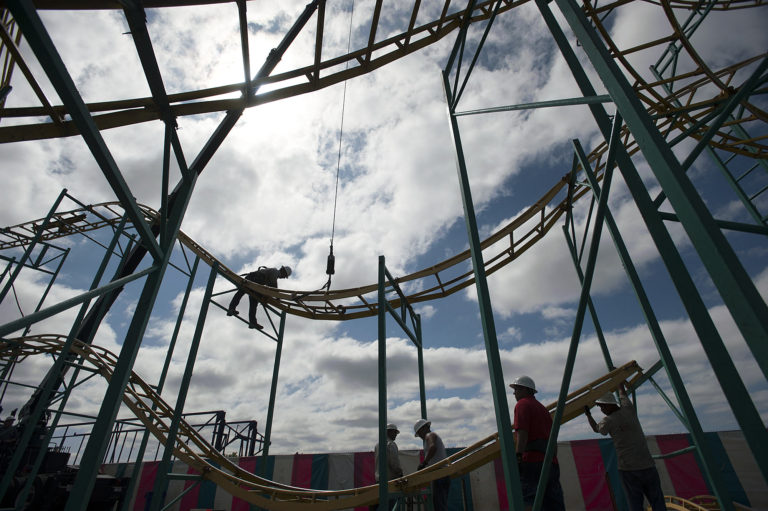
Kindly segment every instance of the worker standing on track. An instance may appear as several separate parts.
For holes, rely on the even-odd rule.
[[[611,435],[617,455],[619,473],[621,477],[629,505],[630,511],[644,511],[643,496],[647,498],[652,511],[664,511],[666,506],[658,472],[648,447],[647,442],[634,407],[627,394],[624,382],[619,387],[620,407],[612,393],[606,394],[595,402],[605,416],[598,424],[592,416],[589,407],[585,405],[585,414],[593,431],[605,435]]]
[[[423,440],[424,459],[418,466],[418,470],[433,465],[447,457],[447,453],[442,440],[438,434],[430,430],[431,421],[421,418],[414,425],[415,436]],[[445,511],[447,508],[448,497],[450,489],[450,477],[446,476],[432,482],[432,491],[434,511]]]
[[[399,458],[399,451],[395,440],[400,431],[395,424],[390,423],[386,425],[387,439],[387,458],[388,468],[387,481],[404,476]],[[374,450],[375,482],[379,483],[379,444],[377,443]],[[392,510],[395,506],[397,499],[390,499],[387,509]],[[371,511],[378,509],[378,505],[370,506]]]
[[[245,279],[251,282],[276,288],[278,287],[277,282],[278,278],[286,278],[290,276],[292,272],[291,268],[287,266],[281,266],[279,269],[275,268],[270,268],[262,266],[256,270],[245,275]],[[264,303],[264,296],[255,297],[249,294],[249,328],[262,330],[263,326],[258,323],[256,319],[256,315],[259,303]],[[235,293],[228,307],[227,315],[230,316],[239,314],[236,308],[245,292],[243,289],[238,289]]]
[[[537,486],[543,466],[546,448],[552,426],[552,419],[548,411],[534,396],[537,391],[533,380],[527,376],[519,376],[510,385],[517,401],[514,411],[515,444],[524,502],[527,510],[531,508],[535,498]],[[549,471],[549,475],[543,498],[542,511],[565,511],[564,498],[560,480],[560,469],[556,456],[552,460]]]

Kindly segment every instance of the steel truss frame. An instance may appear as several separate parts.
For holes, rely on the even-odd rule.
[[[677,288],[722,387],[768,484],[767,447],[768,435],[756,409],[662,220],[671,218],[657,209],[667,196],[678,214],[672,219],[682,222],[766,377],[768,308],[719,228],[723,227],[764,234],[765,218],[750,211],[759,226],[740,226],[714,220],[684,173],[704,148],[715,151],[707,144],[728,118],[744,114],[738,107],[765,82],[768,60],[765,56],[742,86],[694,127],[703,131],[698,144],[681,164],[669,149],[683,137],[668,142],[660,133],[601,39],[599,16],[589,20],[574,0],[555,0],[609,93],[598,96],[548,5],[550,0],[535,0],[541,14],[581,90],[584,97],[457,112],[458,104],[494,19],[492,14],[460,84],[466,41],[466,26],[461,30],[443,74],[445,92],[458,169],[488,359],[508,495],[512,495],[510,509],[523,510],[512,442],[505,449],[503,424],[509,417],[493,320],[463,150],[457,120],[458,116],[579,104],[588,105],[607,144],[606,159],[595,169],[578,141],[574,140],[574,166],[570,175],[569,200],[564,233],[582,287],[572,337],[533,511],[541,509],[544,489],[555,447],[585,317],[588,309],[608,369],[615,369],[589,292],[602,230],[606,225],[638,299],[661,360],[646,375],[692,435],[695,450],[703,462],[704,471],[723,510],[734,506],[703,436],[702,429],[664,336],[607,204],[613,168],[618,165]],[[591,189],[597,206],[584,269],[582,256],[587,245],[587,231],[579,251],[570,207],[579,188],[585,184]],[[626,149],[630,133],[662,185],[662,195],[652,201]],[[652,379],[652,374],[664,368],[681,408],[680,412]],[[697,10],[686,24],[688,36],[697,27],[703,14]],[[611,122],[603,103],[615,103],[617,111]],[[665,80],[654,67],[662,86],[672,95],[671,80]],[[733,128],[745,141],[751,140],[739,123]],[[670,44],[666,54],[677,55],[675,41]],[[576,185],[578,172],[584,173],[587,182]],[[744,201],[748,209],[756,194]],[[621,53],[612,46],[613,55]],[[448,77],[454,72],[453,84]]]

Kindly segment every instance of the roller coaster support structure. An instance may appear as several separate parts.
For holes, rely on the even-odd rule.
[[[285,328],[287,312],[283,311],[279,311],[280,319],[276,341],[276,348],[272,379],[271,382],[270,393],[264,437],[263,449],[262,451],[259,472],[266,478],[267,472],[269,449],[271,441],[271,432],[276,398],[277,386]]]
[[[704,472],[715,494],[725,498],[720,499],[732,506],[733,499],[727,496],[727,490],[704,437],[704,433],[675,362],[635,267],[609,208],[607,206],[602,213],[603,219],[638,300],[653,340],[660,356],[660,361],[665,370],[683,412],[678,412],[672,403],[661,393],[664,399],[679,418],[691,435],[696,450],[702,463]],[[595,198],[602,197],[605,193],[601,188],[595,172],[591,169],[587,156],[578,140],[573,141],[576,160],[584,171]],[[574,255],[574,260],[577,271],[581,277],[581,269],[575,255],[575,240],[568,237],[568,226],[564,225],[564,230],[569,247]],[[605,166],[614,163],[610,160]],[[621,118],[617,113],[615,119]],[[569,220],[572,221],[572,217],[569,213]]]
[[[385,257],[381,254],[378,265],[378,382],[379,392],[378,403],[379,427],[378,444],[379,506],[386,506],[389,499],[388,479],[387,418],[386,334],[386,317],[389,312],[401,328],[415,345],[418,353],[418,371],[420,394],[421,418],[427,419],[425,384],[423,364],[423,347],[420,315],[416,314],[398,284],[396,280],[386,268]],[[386,288],[388,282],[400,299],[399,311],[395,310],[386,298]]]
[[[766,347],[755,346],[766,339],[764,324],[768,318],[765,304],[709,213],[687,179],[680,165],[631,91],[631,87],[615,65],[577,5],[569,0],[555,0],[604,83],[663,188],[669,196],[695,246],[743,333],[758,363],[763,369],[768,359],[762,352]],[[768,483],[768,433],[689,273],[646,188],[629,156],[622,146],[615,153],[618,166],[674,283],[734,414],[750,446],[764,478]],[[537,5],[585,97],[596,93],[545,0],[537,0]],[[610,131],[610,121],[602,105],[589,105],[601,133],[608,138]],[[718,497],[723,509],[730,509],[731,500]],[[748,305],[748,311],[734,312],[740,305]],[[730,275],[731,281],[724,283],[721,275]],[[752,78],[763,72],[764,61]],[[699,448],[707,449],[703,442]]]
[[[187,395],[190,384],[198,350],[203,331],[214,284],[216,279],[218,267],[215,263],[211,269],[196,327],[187,357],[187,361],[175,406],[174,413],[164,447],[164,454],[157,471],[157,476],[154,482],[149,510],[158,511],[162,504],[164,495],[167,489],[168,481],[167,474],[171,472],[171,460],[176,443],[179,425],[184,409]]]
[[[457,52],[464,47],[468,22],[462,28],[455,44],[453,52],[442,74],[445,98],[447,103],[453,144],[455,148],[458,177],[463,205],[480,312],[492,390],[506,488],[511,510],[518,511],[525,509],[523,502],[507,397],[490,297],[472,196],[456,113],[456,109],[462,88],[457,91],[456,86],[452,89],[449,77]],[[483,38],[473,61],[466,74],[465,83],[482,48],[482,44],[496,16],[491,15]],[[461,72],[461,54],[455,72],[455,82],[458,83]],[[471,10],[474,2],[470,2],[467,9]]]

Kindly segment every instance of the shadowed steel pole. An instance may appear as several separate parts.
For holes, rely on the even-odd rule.
[[[457,168],[474,271],[481,321],[483,330],[495,410],[506,488],[511,510],[522,511],[524,508],[509,411],[492,310],[477,225],[457,119],[449,108],[449,117],[453,142],[456,153]],[[444,89],[447,105],[451,104],[450,86],[447,74],[443,72]]]

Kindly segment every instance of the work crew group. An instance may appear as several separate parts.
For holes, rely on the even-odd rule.
[[[666,509],[659,476],[632,403],[627,396],[626,385],[622,382],[619,387],[619,403],[611,393],[595,401],[605,416],[599,423],[594,420],[588,406],[584,411],[593,432],[611,436],[617,453],[619,471],[630,511],[644,510],[643,499],[647,498],[652,511],[662,511]],[[519,376],[511,385],[516,402],[514,410],[513,427],[515,434],[515,448],[523,500],[528,510],[532,507],[544,465],[546,449],[552,426],[551,413],[534,397],[537,392],[534,381],[529,376]],[[423,460],[418,466],[418,471],[439,462],[447,457],[443,441],[437,433],[431,430],[431,422],[420,418],[414,425],[415,435],[423,440]],[[563,491],[560,482],[560,469],[556,454],[549,465],[547,478],[543,488],[541,510],[546,511],[565,511]],[[388,481],[404,476],[395,441],[399,431],[395,424],[387,424],[387,441]],[[450,478],[446,476],[432,482],[431,489],[434,511],[446,511],[450,486]],[[378,443],[375,448],[376,481],[379,481],[378,464],[379,448]],[[387,509],[393,509],[397,499],[390,499]]]

